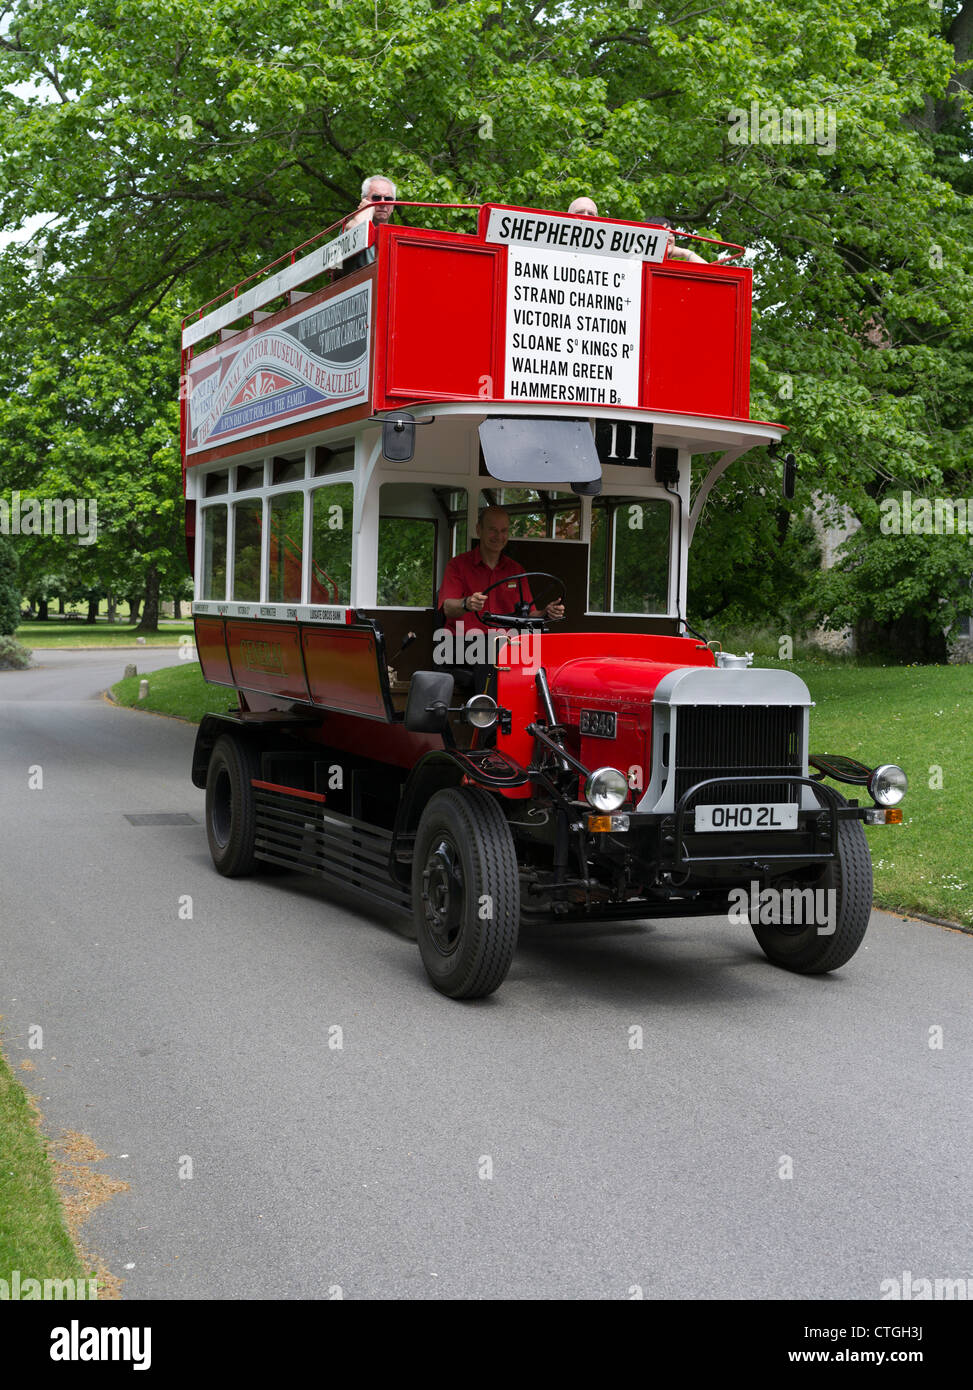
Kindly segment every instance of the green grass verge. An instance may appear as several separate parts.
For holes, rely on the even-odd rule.
[[[969,847],[970,825],[973,821],[973,738],[969,735],[973,702],[973,666],[859,667],[826,658],[786,663],[764,658],[755,664],[793,670],[808,684],[812,699],[810,752],[848,755],[871,765],[889,761],[902,765],[910,779],[902,826],[867,827],[875,874],[875,902],[882,907],[945,918],[973,929],[973,859]],[[137,701],[138,679],[122,681],[112,689],[120,703],[152,709],[197,721],[207,712],[222,712],[235,702],[231,689],[206,685],[196,662],[150,674],[148,700]],[[858,799],[871,804],[864,789]],[[844,788],[851,799],[857,789]]]
[[[15,634],[16,640],[32,650],[59,648],[107,648],[136,646],[139,634],[135,625],[115,625],[102,621],[92,624],[54,619],[44,622],[22,623]],[[193,635],[193,623],[188,622],[170,622],[161,627],[158,633],[146,635],[145,645],[155,647],[179,646],[180,636]]]
[[[177,666],[164,668],[144,676],[124,679],[111,688],[111,694],[120,705],[178,716],[197,723],[208,713],[224,713],[230,707],[236,705],[235,692],[229,688],[207,684],[203,679],[198,662],[184,662]],[[141,679],[148,680],[148,695],[143,701],[137,698]]]
[[[20,1271],[20,1279],[86,1279],[93,1276],[80,1263],[64,1221],[51,1164],[27,1096],[0,1053],[0,1278],[6,1281],[9,1293],[14,1271]]]
[[[882,762],[899,763],[909,775],[910,789],[903,803],[904,825],[866,828],[874,866],[876,903],[906,912],[920,912],[958,922],[973,929],[973,860],[969,843],[973,806],[973,739],[969,736],[973,701],[973,665],[865,668],[822,662],[797,662],[789,664],[807,683],[816,706],[811,712],[811,752],[845,754],[872,765]]]

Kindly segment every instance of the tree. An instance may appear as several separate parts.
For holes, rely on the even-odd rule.
[[[675,223],[750,246],[754,254],[753,415],[784,418],[814,486],[863,512],[889,488],[952,485],[947,464],[968,455],[970,427],[954,402],[968,396],[973,290],[969,229],[973,185],[969,112],[973,0],[823,0],[633,5],[594,0],[549,9],[530,0],[390,0],[380,6],[360,0],[270,0],[257,7],[235,0],[214,7],[195,0],[100,3],[78,10],[67,0],[13,0],[0,41],[0,75],[5,83],[38,83],[42,96],[5,95],[0,110],[0,220],[15,227],[35,213],[51,219],[32,244],[45,258],[29,270],[31,297],[47,301],[59,341],[99,330],[119,355],[138,352],[139,334],[164,306],[174,320],[354,207],[363,175],[384,171],[413,199],[452,202],[498,200],[561,208],[576,194],[594,192],[603,211],[631,218],[665,211]],[[811,111],[814,139],[787,140],[781,112]],[[448,225],[470,227],[470,213],[439,214]]]
[[[21,597],[17,574],[18,568],[17,556],[11,541],[4,535],[0,533],[0,637],[13,636],[20,623],[20,603]]]
[[[85,535],[76,520],[74,531],[21,538],[32,577],[47,598],[54,590],[49,576],[59,575],[67,598],[87,598],[92,622],[100,599],[108,592],[138,593],[145,601],[140,631],[157,630],[160,593],[183,587],[187,576],[178,445],[177,365],[171,349],[171,319],[162,308],[154,318],[135,327],[122,351],[96,333],[59,335],[52,318],[22,323],[17,339],[22,351],[16,387],[0,405],[0,473],[8,494],[60,500],[67,515],[84,516]]]

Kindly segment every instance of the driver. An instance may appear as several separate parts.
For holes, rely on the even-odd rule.
[[[564,617],[564,604],[554,600],[542,610],[535,607],[528,582],[517,583],[516,576],[524,573],[523,566],[503,553],[509,538],[509,515],[502,507],[489,506],[480,512],[476,530],[478,546],[451,559],[446,568],[439,594],[439,603],[450,631],[455,631],[458,620],[463,619],[465,631],[487,630],[476,615],[483,610],[503,616],[513,614],[521,596],[531,604],[530,616],[545,616],[554,621]],[[482,591],[505,578],[510,579],[487,595]]]
[[[489,506],[480,512],[476,530],[479,545],[450,559],[439,592],[439,605],[443,612],[448,632],[456,633],[457,623],[462,622],[464,634],[473,631],[489,631],[477,615],[483,611],[503,616],[514,614],[523,588],[523,600],[531,605],[530,616],[559,620],[564,616],[564,604],[559,600],[552,601],[543,610],[535,607],[528,580],[518,582],[517,576],[525,573],[522,565],[503,553],[509,537],[509,515],[502,507]],[[484,591],[491,585],[507,579],[487,595]]]

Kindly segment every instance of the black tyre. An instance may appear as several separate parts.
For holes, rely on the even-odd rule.
[[[413,911],[420,954],[432,984],[441,992],[455,999],[480,998],[498,989],[509,969],[517,942],[520,910],[519,875],[512,833],[497,803],[485,792],[476,788],[438,791],[425,808],[417,831],[413,869]]]
[[[817,924],[784,926],[752,924],[753,931],[766,956],[775,964],[799,973],[809,974],[826,973],[842,966],[856,953],[866,932],[872,907],[873,885],[871,855],[861,822],[856,820],[841,820],[838,827],[837,856],[814,887],[819,891],[834,892],[834,913],[834,930],[822,933]]]
[[[221,874],[228,877],[244,876],[254,871],[255,865],[255,802],[251,779],[259,776],[258,758],[254,748],[230,733],[217,738],[209,761],[206,786],[206,824],[209,846],[214,865]]]

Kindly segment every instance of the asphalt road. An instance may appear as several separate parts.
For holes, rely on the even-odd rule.
[[[189,781],[192,726],[108,706],[99,695],[133,659],[143,671],[174,663],[174,652],[44,653],[44,669],[0,674],[0,1011],[8,1058],[37,1066],[23,1077],[39,1097],[48,1132],[82,1130],[110,1155],[97,1167],[131,1186],[92,1216],[86,1239],[124,1279],[124,1298],[435,1298],[694,1298],[879,1299],[883,1279],[970,1277],[972,939],[960,933],[875,912],[863,949],[844,970],[823,978],[794,977],[765,963],[749,928],[711,919],[535,931],[523,940],[505,986],[488,1001],[458,1005],[427,985],[415,945],[392,923],[301,877],[225,881],[210,867],[201,794]],[[132,826],[126,814],[189,813],[194,825]],[[43,1026],[43,1050],[28,1049],[28,1028]],[[29,789],[29,768],[41,766],[43,789]]]

